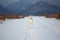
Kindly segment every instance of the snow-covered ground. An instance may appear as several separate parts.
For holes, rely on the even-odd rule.
[[[59,20],[52,18],[38,17],[36,16],[35,18],[33,15],[32,20],[33,18],[32,29],[33,30],[29,29],[30,24],[29,23],[29,17],[25,17],[24,19],[14,19],[10,20],[10,19],[3,22],[5,23],[1,24],[0,25],[0,40],[60,40],[60,20]]]

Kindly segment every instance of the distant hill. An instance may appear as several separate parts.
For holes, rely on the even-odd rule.
[[[27,11],[28,11],[29,14],[34,15],[46,14],[50,15],[48,14],[52,14],[60,12],[60,7],[58,7],[54,5],[41,1],[39,2],[38,2],[34,4],[30,7],[29,7]]]
[[[15,13],[17,12],[22,15],[38,15],[36,16],[43,14],[41,13],[47,14],[51,14],[55,13],[60,12],[60,7],[58,7],[54,5],[41,1],[34,4],[28,4],[30,3],[25,4],[23,1],[23,3],[20,1],[16,2],[15,2],[11,4],[6,7],[10,12]]]
[[[21,15],[25,15],[25,10],[26,8],[31,6],[31,4],[25,2],[25,0],[23,3],[23,0],[22,1],[18,1],[11,4],[5,7],[8,9],[9,9],[9,11],[13,12],[11,13],[16,13],[17,12],[21,14]]]
[[[0,15],[7,15],[5,14],[9,13],[8,9],[4,7],[1,5],[0,6]]]
[[[6,11],[6,9],[2,6],[0,4],[0,15],[5,13]]]

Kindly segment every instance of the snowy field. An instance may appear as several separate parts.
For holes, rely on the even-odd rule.
[[[9,20],[5,19],[7,20],[2,23],[4,24],[0,24],[0,40],[60,40],[60,20],[59,20],[52,18],[38,17],[36,16],[35,18],[33,15],[32,20],[33,18],[32,29],[33,30],[29,29],[30,24],[29,23],[29,17],[25,17],[24,19],[14,19],[10,20],[9,18]]]

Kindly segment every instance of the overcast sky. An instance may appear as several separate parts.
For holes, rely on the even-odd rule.
[[[39,1],[43,1],[54,4],[58,6],[60,5],[60,0],[21,0],[19,1],[23,1],[28,2],[28,1],[32,2]],[[20,0],[1,0],[0,1],[0,5],[1,5],[5,6],[15,2],[18,1]]]

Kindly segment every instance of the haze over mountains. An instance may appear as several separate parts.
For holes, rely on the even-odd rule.
[[[6,13],[10,14],[14,13],[12,14],[17,13],[19,13],[21,15],[37,15],[37,16],[43,13],[47,14],[51,14],[60,12],[60,7],[58,7],[52,4],[47,3],[43,1],[37,2],[35,4],[25,3],[23,1],[23,3],[20,1],[16,1],[18,2],[15,2],[5,7],[4,7],[0,5],[0,14],[5,13],[6,15]]]

